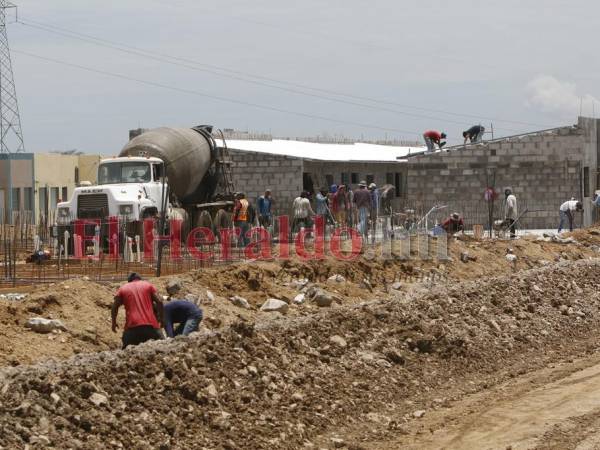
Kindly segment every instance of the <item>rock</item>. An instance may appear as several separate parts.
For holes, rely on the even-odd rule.
[[[391,287],[394,290],[400,290],[402,287],[402,283],[398,281],[392,284]]]
[[[294,392],[296,393],[292,394],[291,399],[295,401],[301,401],[305,398],[304,397],[300,392]]]
[[[216,398],[218,396],[218,392],[216,386],[211,382],[206,388],[206,392],[208,396],[212,398]]]
[[[295,280],[290,283],[290,286],[295,288],[299,290],[303,289],[309,282],[309,280],[307,279],[298,279],[300,280]]]
[[[570,308],[566,305],[563,304],[559,306],[559,311],[562,313],[560,314],[567,315],[568,313],[568,309]]]
[[[104,395],[97,392],[94,392],[89,398],[90,402],[91,402],[97,406],[100,406],[104,404],[108,404],[108,398]]]
[[[424,410],[418,410],[413,413],[413,417],[417,418],[421,418],[425,415],[426,411]]]
[[[529,303],[527,306],[527,308],[528,312],[533,313],[536,311],[536,305],[532,303]]]
[[[340,438],[332,438],[330,439],[335,449],[336,448],[341,448],[345,446],[346,444],[344,440]]]
[[[179,292],[183,287],[183,284],[181,280],[177,278],[176,278],[169,280],[166,285],[166,290],[169,295],[172,296]]]
[[[58,403],[60,400],[60,396],[57,394],[53,392],[50,395],[51,400],[52,398],[53,403]]]
[[[214,294],[209,290],[206,291],[206,296],[209,302],[214,303],[216,299]]]
[[[33,331],[40,333],[49,333],[55,330],[67,331],[67,329],[63,323],[59,320],[55,319],[47,319],[39,317],[35,317],[28,320],[24,327],[29,328]]]
[[[369,280],[364,278],[360,285],[361,288],[369,290],[371,292],[373,291],[373,287]]]
[[[497,332],[501,332],[502,331],[500,327],[496,321],[492,319],[490,319],[489,322],[490,326],[496,330]]]
[[[294,297],[293,302],[296,304],[300,304],[304,302],[306,296],[304,293],[300,293]]]
[[[405,363],[405,359],[403,355],[396,350],[393,349],[388,351],[385,353],[386,359],[395,364],[403,365]]]
[[[35,445],[39,445],[43,447],[44,448],[50,445],[51,443],[50,439],[47,436],[43,435],[38,435],[36,436],[30,436],[29,441],[30,444]]]
[[[335,275],[330,276],[327,281],[333,283],[342,283],[346,281],[346,280],[343,276],[338,274],[333,274]]]
[[[476,260],[476,258],[472,257],[468,252],[464,251],[465,252],[461,252],[460,256],[460,260],[464,263],[466,263],[472,260]]]
[[[230,301],[231,301],[233,305],[246,309],[250,309],[251,308],[249,302],[244,298],[236,295],[232,297],[230,297]]]
[[[248,373],[254,376],[258,375],[258,371],[256,367],[251,365],[250,365],[246,367]]]
[[[312,296],[312,300],[320,307],[330,307],[334,300],[334,297],[326,291],[322,289],[316,289]]]
[[[281,300],[271,298],[266,300],[264,304],[261,306],[260,310],[264,312],[279,312],[283,314],[287,313],[289,306],[287,303]]]
[[[340,336],[336,335],[329,337],[329,342],[342,348],[343,348],[347,347],[347,343],[345,339]]]

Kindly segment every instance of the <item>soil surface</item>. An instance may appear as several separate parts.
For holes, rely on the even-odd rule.
[[[600,318],[598,235],[593,228],[574,235],[576,242],[546,242],[534,238],[505,241],[456,240],[450,243],[452,261],[382,260],[365,255],[355,262],[326,261],[255,262],[181,274],[182,294],[204,307],[206,319],[200,332],[189,337],[145,344],[119,351],[120,335],[110,332],[110,305],[118,284],[97,284],[81,278],[47,287],[32,287],[25,300],[0,300],[1,338],[0,367],[0,448],[96,448],[159,449],[336,448],[360,449],[425,448],[556,448],[598,448],[600,432],[600,356],[597,343]],[[68,331],[41,335],[22,327],[33,316],[61,319]],[[292,299],[317,287],[328,292],[335,299],[331,306],[321,308],[308,298],[298,305]],[[261,312],[258,307],[269,297],[290,302],[287,314]],[[228,300],[234,294],[248,299],[249,309],[241,308]],[[153,280],[161,292],[173,277]],[[517,255],[516,265],[505,258],[507,246]]]

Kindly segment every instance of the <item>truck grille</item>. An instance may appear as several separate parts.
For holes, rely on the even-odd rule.
[[[83,219],[88,218],[90,219],[95,218],[104,218],[108,216],[108,199],[106,194],[84,194],[78,196],[77,211],[77,217]]]

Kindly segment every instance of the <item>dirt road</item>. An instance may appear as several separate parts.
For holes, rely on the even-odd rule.
[[[485,392],[471,396],[449,408],[440,409],[421,419],[421,431],[412,436],[383,442],[371,443],[368,448],[388,449],[399,448],[426,450],[451,449],[469,450],[502,449],[520,450],[525,449],[562,449],[588,450],[600,448],[600,354],[579,361],[551,367],[516,379]]]

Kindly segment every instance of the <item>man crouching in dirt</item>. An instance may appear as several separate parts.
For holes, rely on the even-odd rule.
[[[178,285],[167,286],[167,292],[169,295],[169,300],[164,306],[164,328],[168,337],[171,338],[180,335],[186,336],[198,330],[203,317],[203,313],[201,309],[193,303],[189,301],[180,299],[172,299],[180,290]],[[174,324],[178,324],[176,328]]]
[[[122,348],[124,349],[130,345],[137,345],[150,340],[156,340],[163,339],[159,323],[163,324],[163,305],[155,287],[151,283],[142,280],[140,276],[136,273],[131,273],[128,278],[128,283],[120,287],[115,296],[111,311],[112,321],[112,331],[115,333],[118,327],[117,322],[117,316],[120,305],[124,305],[125,309],[126,319],[122,340]],[[156,313],[155,315],[154,306],[156,307]]]

